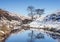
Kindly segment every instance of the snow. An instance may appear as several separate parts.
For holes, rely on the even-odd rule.
[[[36,28],[40,27],[44,28],[46,27],[53,28],[51,27],[55,28],[60,29],[60,21],[56,20],[57,21],[54,21],[51,19],[48,18],[52,16],[50,15],[46,15],[49,17],[43,16],[42,16],[39,18],[38,18],[34,21],[29,24],[31,27],[38,27]],[[46,17],[48,19],[49,20],[45,21]],[[59,16],[59,15],[58,13],[57,16]],[[60,17],[59,17],[59,18],[60,18]]]
[[[47,27],[52,28],[50,27],[57,28],[59,29],[60,27],[60,11],[55,13],[54,12],[55,16],[52,14],[46,15],[48,16],[43,15],[40,17],[37,15],[35,15],[35,17],[38,16],[36,20],[35,20],[29,24],[31,28],[32,27],[39,27],[43,28]],[[16,13],[10,13],[10,12],[8,13],[12,16],[16,16],[22,19],[21,20],[20,22],[15,20],[9,21],[5,19],[2,19],[0,22],[0,27],[2,24],[6,24],[10,26],[13,24],[15,26],[20,25],[22,20],[27,19],[31,19],[31,17],[27,17],[20,15],[16,15]],[[51,18],[55,17],[54,18],[54,19]],[[53,16],[52,17],[52,15],[53,15]],[[47,20],[46,21],[46,19],[47,19]],[[55,19],[57,20],[54,20]],[[17,27],[16,26],[16,28],[17,28]]]

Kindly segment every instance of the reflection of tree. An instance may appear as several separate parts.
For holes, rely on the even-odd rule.
[[[37,34],[36,38],[39,39],[43,39],[44,37],[45,36],[41,33]]]
[[[29,35],[30,39],[29,38],[29,42],[34,42],[35,39],[34,38],[35,34],[34,36],[34,32],[33,29]]]
[[[30,37],[29,42],[33,42],[37,39],[43,39],[44,37],[45,36],[41,33],[35,34],[36,33],[32,30],[30,34],[28,36]]]

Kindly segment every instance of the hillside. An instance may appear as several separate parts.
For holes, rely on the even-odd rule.
[[[10,15],[8,11],[0,9],[0,21],[1,19],[1,18],[6,19],[10,21],[12,20],[16,20],[19,21],[21,19],[17,16],[12,16],[13,14]]]
[[[55,22],[57,22],[55,21],[60,22],[60,12],[58,12],[60,11],[56,12],[46,16],[45,19],[47,21],[51,21]]]
[[[45,16],[42,15],[41,17],[37,19],[33,22],[29,24],[32,28],[32,26],[35,27],[40,27],[44,28],[47,27],[51,28],[55,28],[59,29],[60,27],[60,11],[57,11],[57,12],[50,14],[49,14]]]

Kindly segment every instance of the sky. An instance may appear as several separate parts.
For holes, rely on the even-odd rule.
[[[34,8],[39,9],[37,8],[44,9],[45,9],[45,14],[49,14],[55,11],[60,9],[60,0],[0,0],[0,8],[1,8],[8,11],[18,13],[23,15],[27,15],[28,14],[27,7],[30,6],[34,6]]]

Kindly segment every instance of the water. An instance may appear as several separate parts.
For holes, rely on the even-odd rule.
[[[47,32],[49,33],[42,32],[40,31],[36,31],[32,30],[34,31],[30,30],[26,30],[26,31],[21,32],[23,33],[18,32],[20,33],[11,34],[5,41],[6,42],[60,42],[60,35],[55,34],[51,33]]]

